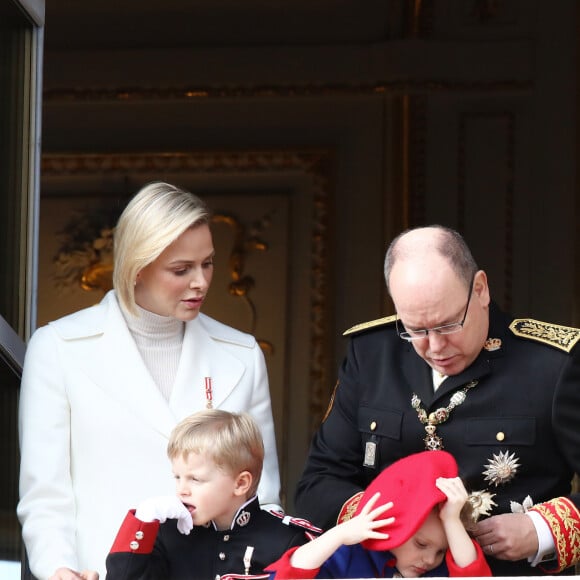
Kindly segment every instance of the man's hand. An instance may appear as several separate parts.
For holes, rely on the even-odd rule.
[[[539,543],[536,531],[532,521],[527,515],[519,513],[507,513],[490,517],[477,523],[473,535],[481,546],[485,554],[499,559],[515,561],[535,556],[538,550]]]
[[[99,580],[99,575],[97,571],[86,570],[82,572],[77,572],[73,570],[68,568],[63,567],[58,569],[57,569],[53,575],[49,577],[49,580]]]
[[[168,519],[178,519],[177,526],[180,533],[188,535],[193,527],[192,516],[182,502],[175,496],[160,496],[144,500],[136,509],[135,517],[143,522],[151,522],[157,519],[160,523],[164,523]]]

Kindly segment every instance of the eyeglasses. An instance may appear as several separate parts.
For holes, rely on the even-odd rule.
[[[433,332],[440,335],[446,335],[455,333],[461,331],[464,326],[473,290],[473,286],[475,275],[474,273],[471,280],[467,303],[465,309],[461,322],[447,324],[431,328],[399,331],[398,316],[395,320],[397,333],[400,338],[407,341],[411,341],[426,338],[430,332]]]

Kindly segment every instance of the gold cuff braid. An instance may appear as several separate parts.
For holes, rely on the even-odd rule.
[[[560,497],[534,506],[529,510],[539,513],[550,527],[555,546],[557,558],[557,566],[553,568],[541,565],[542,569],[549,573],[560,572],[567,568],[580,562],[580,511],[567,497]]]

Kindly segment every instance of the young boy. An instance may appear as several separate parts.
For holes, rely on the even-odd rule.
[[[404,458],[390,465],[373,480],[362,496],[353,518],[332,528],[311,542],[300,547],[291,549],[278,560],[266,568],[276,580],[308,578],[370,578],[440,576],[492,576],[479,545],[469,536],[459,516],[468,499],[467,492],[457,474],[457,464],[451,455],[444,451],[425,451]],[[385,503],[381,498],[392,500]]]
[[[176,482],[177,496],[150,498],[128,513],[118,533],[107,559],[107,580],[129,580],[146,578],[150,580],[212,580],[224,577],[268,578],[263,569],[291,547],[303,544],[321,531],[308,523],[261,510],[256,493],[262,470],[264,448],[259,428],[249,415],[215,409],[199,412],[185,419],[173,429],[167,448]]]

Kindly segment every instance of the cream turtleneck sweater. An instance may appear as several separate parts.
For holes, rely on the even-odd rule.
[[[182,348],[185,323],[172,317],[160,316],[137,306],[139,316],[133,316],[127,313],[123,312],[126,322],[144,362],[156,384],[166,400],[170,398],[177,372]]]

